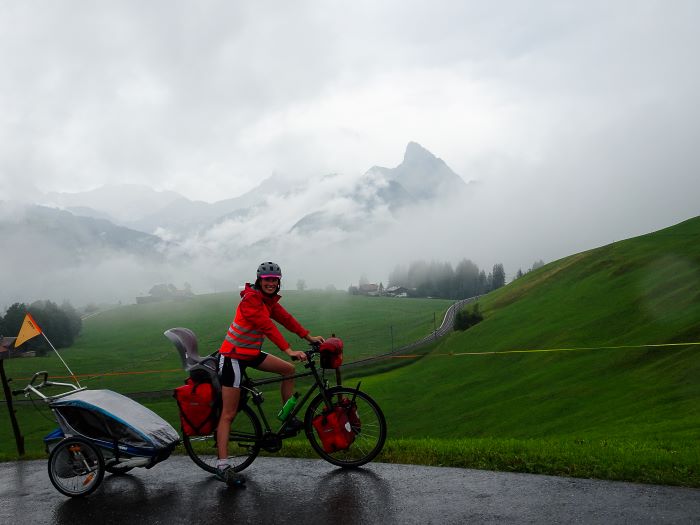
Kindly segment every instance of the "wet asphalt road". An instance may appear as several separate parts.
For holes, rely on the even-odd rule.
[[[46,460],[0,463],[0,524],[47,524],[146,523],[150,524],[287,523],[291,522],[347,524],[366,523],[601,523],[700,523],[700,490],[659,486],[460,469],[374,463],[356,471],[344,471],[322,461],[276,458],[258,458],[247,471],[248,483],[246,489],[230,489],[197,467],[185,456],[175,456],[149,470],[138,468],[124,476],[107,475],[97,492],[84,499],[68,499],[53,489],[46,472]]]

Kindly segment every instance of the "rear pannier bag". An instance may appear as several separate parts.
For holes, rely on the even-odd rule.
[[[174,396],[178,405],[183,433],[188,436],[207,435],[213,433],[218,421],[218,410],[214,388],[210,382],[195,382],[189,377],[184,385],[174,389]]]
[[[320,359],[321,367],[325,369],[336,369],[340,367],[343,359],[342,355],[343,351],[343,342],[340,338],[332,337],[325,340],[319,347],[320,353]]]
[[[347,410],[341,406],[335,406],[332,411],[322,413],[314,418],[312,423],[321,441],[324,451],[330,453],[342,450],[346,450],[353,442],[355,438],[355,433],[352,429],[347,413]]]

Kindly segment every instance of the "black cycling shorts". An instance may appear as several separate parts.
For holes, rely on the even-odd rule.
[[[262,351],[259,355],[252,359],[246,360],[231,358],[220,355],[218,365],[218,372],[221,386],[228,387],[240,388],[240,384],[243,371],[248,367],[252,367],[257,368],[264,361],[268,354]]]

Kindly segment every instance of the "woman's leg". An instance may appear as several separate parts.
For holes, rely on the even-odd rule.
[[[263,362],[255,368],[260,370],[279,374],[283,376],[293,376],[295,372],[294,366],[289,362],[272,355],[267,355]],[[294,379],[290,378],[281,382],[281,395],[283,403],[287,401],[292,395],[294,391]]]
[[[222,406],[221,413],[216,432],[218,457],[220,460],[228,458],[228,438],[231,425],[236,415],[240,397],[240,388],[232,387],[222,386]]]

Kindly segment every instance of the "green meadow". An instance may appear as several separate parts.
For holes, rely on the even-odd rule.
[[[379,461],[455,466],[700,487],[700,272],[700,270],[700,217],[666,229],[581,253],[550,263],[479,300],[484,321],[463,332],[455,332],[414,355],[383,361],[376,365],[347,370],[347,383],[362,381],[362,388],[378,400],[388,418],[390,438]],[[161,332],[170,326],[185,325],[199,333],[204,348],[214,350],[232,315],[236,297],[212,294],[184,304],[127,306],[87,320],[79,344],[63,353],[79,374],[116,370],[178,369],[178,361]],[[327,334],[333,331],[346,340],[346,362],[387,352],[432,331],[436,312],[438,326],[449,301],[372,298],[306,292],[284,294],[287,307],[315,332]],[[86,383],[93,388],[110,388],[122,392],[168,389],[183,378],[180,372],[147,375],[95,377]],[[40,435],[52,426],[23,405],[18,412],[33,455],[39,454]],[[53,358],[8,362],[11,377],[26,376],[40,361],[62,373]],[[1,452],[6,460],[14,456],[7,414],[0,412]],[[171,399],[148,400],[145,404],[175,423],[177,416]],[[291,456],[312,456],[311,450],[301,439],[287,443],[281,453]],[[274,394],[265,404],[277,406]]]

